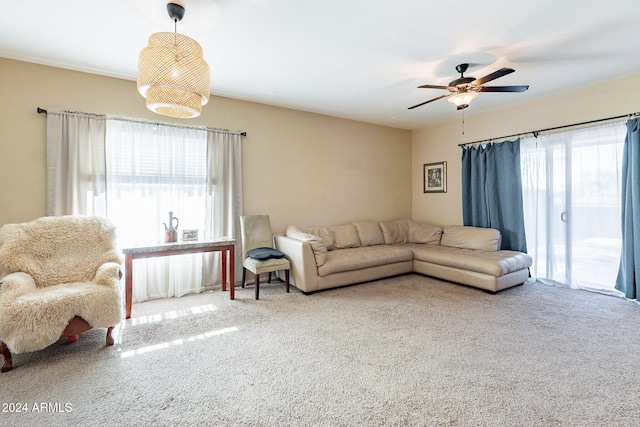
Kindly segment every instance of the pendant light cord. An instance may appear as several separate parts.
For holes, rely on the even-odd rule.
[[[174,46],[176,46],[176,48],[178,44],[177,39],[177,25],[178,19],[176,18],[174,18]]]

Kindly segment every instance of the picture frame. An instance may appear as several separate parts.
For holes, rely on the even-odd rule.
[[[197,241],[198,239],[198,230],[196,229],[184,229],[182,232],[182,240],[185,241]]]
[[[423,165],[423,171],[424,193],[446,193],[447,189],[447,161],[442,161],[440,162],[428,163]]]

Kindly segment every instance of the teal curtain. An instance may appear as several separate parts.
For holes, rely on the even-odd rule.
[[[622,250],[619,270],[615,288],[625,293],[626,298],[639,300],[640,290],[640,118],[627,121],[627,133],[624,147],[622,173],[622,198],[621,202],[622,214],[621,228],[622,232]]]
[[[520,160],[520,140],[471,147],[464,147],[462,155],[462,182],[463,216],[464,225],[498,229],[502,235],[502,249],[526,252],[526,243],[523,211]]]

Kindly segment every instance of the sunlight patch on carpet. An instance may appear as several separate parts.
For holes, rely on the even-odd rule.
[[[183,339],[179,339],[143,347],[133,350],[126,351],[121,353],[121,358],[126,358],[164,349],[175,346],[180,346],[186,343],[193,342],[205,339],[224,334],[238,331],[238,327],[229,327],[196,335]]]
[[[149,315],[133,317],[120,322],[113,330],[112,335],[116,344],[122,344],[123,331],[128,328],[133,326],[149,324],[165,321],[175,320],[179,318],[195,315],[204,314],[218,310],[218,307],[212,304],[207,304],[190,307],[186,309],[168,311],[163,313],[157,313]]]
[[[218,309],[214,304],[207,304],[205,305],[195,306],[188,309],[178,310],[174,310],[163,313],[158,313],[151,315],[131,318],[129,323],[132,326],[143,324],[153,323],[165,320],[171,320],[187,316],[206,313],[214,311]]]

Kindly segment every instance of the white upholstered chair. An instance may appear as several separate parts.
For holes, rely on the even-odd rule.
[[[0,227],[0,352],[5,358],[2,373],[12,369],[12,353],[21,353],[41,350],[62,338],[71,343],[79,339],[79,334],[93,328],[107,328],[106,345],[113,345],[112,328],[121,321],[121,305],[119,284],[121,276],[121,258],[115,247],[115,227],[106,220],[94,217],[72,216],[51,216],[20,224],[8,224]]]
[[[245,288],[246,274],[247,270],[254,274],[255,278],[255,299],[259,299],[259,287],[260,275],[264,273],[269,273],[268,282],[271,283],[271,273],[284,270],[285,272],[285,278],[286,292],[289,292],[289,278],[290,262],[285,258],[274,258],[263,260],[254,259],[249,256],[249,251],[260,248],[273,248],[273,236],[268,215],[249,215],[240,217],[241,240],[243,253],[243,264],[242,287]]]

